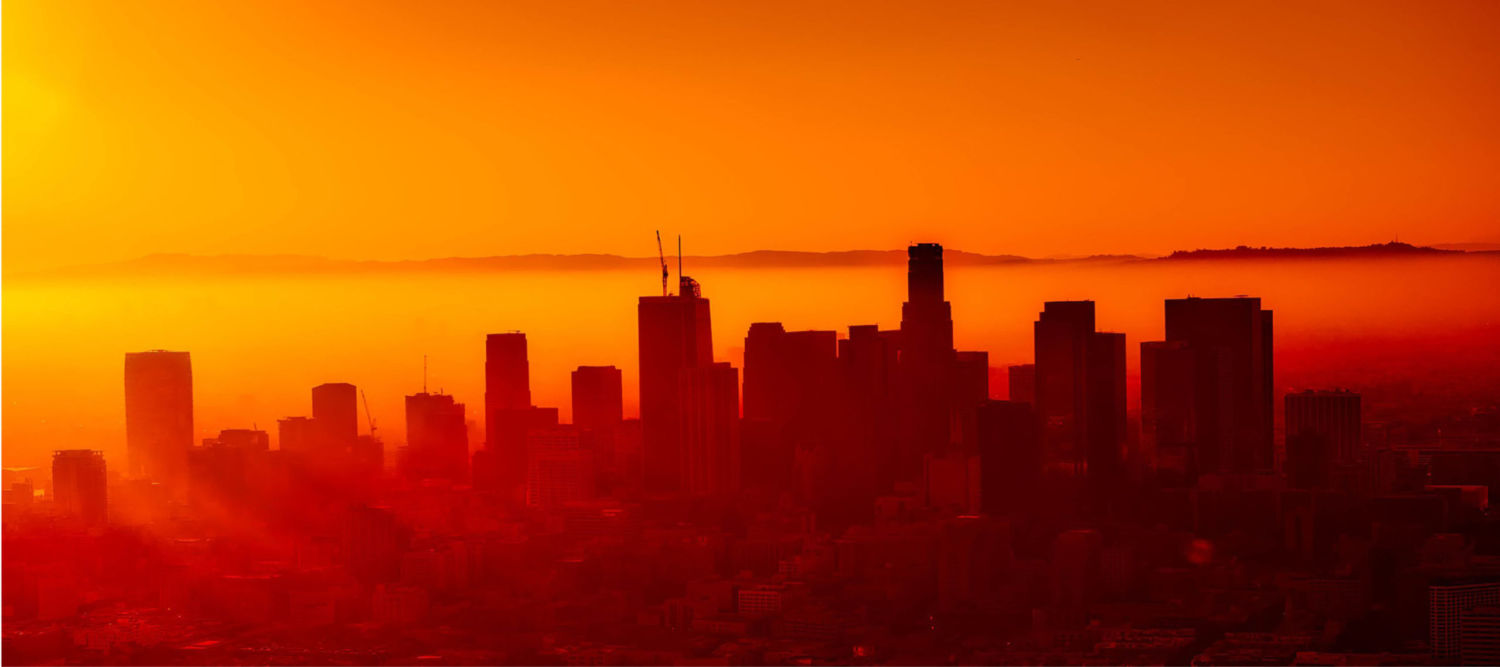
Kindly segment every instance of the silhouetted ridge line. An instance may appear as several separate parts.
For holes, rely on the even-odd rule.
[[[1179,250],[1162,259],[1169,260],[1213,259],[1320,258],[1366,258],[1400,256],[1465,254],[1460,250],[1448,250],[1396,242],[1360,246],[1349,246],[1298,248],[1257,247],[1239,246],[1229,249],[1215,249]]]

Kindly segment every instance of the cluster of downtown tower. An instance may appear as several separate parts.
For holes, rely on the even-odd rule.
[[[845,337],[832,330],[788,331],[775,322],[752,324],[745,339],[743,372],[713,357],[710,301],[692,278],[680,277],[677,293],[639,298],[640,420],[624,419],[620,370],[612,366],[580,366],[572,376],[573,424],[559,424],[558,409],[532,405],[526,336],[520,332],[489,334],[485,341],[483,443],[470,450],[467,407],[446,394],[423,392],[406,397],[406,439],[389,466],[374,432],[360,436],[359,391],[345,382],[320,385],[312,390],[312,416],[279,420],[279,449],[294,465],[377,477],[390,466],[402,478],[444,480],[532,507],[554,508],[603,497],[792,498],[831,527],[871,520],[879,497],[906,494],[924,506],[1005,516],[1028,503],[1049,479],[1070,488],[1080,515],[1108,511],[1115,498],[1146,476],[1173,485],[1192,486],[1199,475],[1264,473],[1274,469],[1272,315],[1254,297],[1175,299],[1165,304],[1166,340],[1141,344],[1141,436],[1127,433],[1125,335],[1096,331],[1093,301],[1047,302],[1035,323],[1035,362],[1008,368],[1008,400],[993,400],[988,354],[954,349],[952,308],[945,298],[942,247],[919,243],[908,250],[908,292],[899,329],[852,325]],[[177,486],[220,483],[246,469],[242,458],[269,452],[268,433],[232,428],[194,447],[191,368],[187,352],[150,351],[125,356],[129,476]],[[1317,484],[1335,460],[1352,454],[1336,440],[1358,432],[1357,396],[1352,414],[1334,423],[1308,422],[1307,435],[1287,457],[1289,477]],[[79,452],[59,456],[57,466],[95,465]],[[1308,396],[1333,402],[1348,396]]]

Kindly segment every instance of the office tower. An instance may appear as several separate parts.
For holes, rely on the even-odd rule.
[[[475,453],[474,486],[478,488],[512,490],[524,485],[527,472],[527,434],[534,429],[552,428],[559,424],[558,409],[530,406],[523,408],[499,408],[493,414],[493,436],[495,444]]]
[[[1463,632],[1463,614],[1481,607],[1492,607],[1500,604],[1500,583],[1488,582],[1429,586],[1428,604],[1429,616],[1429,642],[1434,660],[1441,664],[1451,664],[1460,657]]]
[[[681,489],[681,375],[684,370],[706,367],[713,363],[709,299],[703,298],[696,283],[691,278],[681,277],[679,295],[640,297],[638,307],[638,336],[640,367],[640,394],[644,479],[646,491],[655,492],[672,492]]]
[[[955,357],[954,384],[954,399],[957,406],[972,408],[989,399],[989,362],[988,353],[984,351],[957,351]]]
[[[405,397],[405,407],[408,455],[408,473],[416,478],[439,478],[460,481],[466,477],[468,461],[468,444],[464,405],[456,402],[452,396],[443,394],[431,394],[426,392]]]
[[[1030,404],[1035,404],[1036,378],[1034,364],[1020,364],[1007,367],[1008,391],[1008,400]]]
[[[1087,413],[1088,391],[1087,380],[1088,354],[1091,337],[1095,331],[1094,303],[1090,301],[1045,302],[1044,308],[1034,326],[1036,392],[1035,406],[1042,420],[1045,462],[1075,468],[1086,460],[1087,442]]]
[[[1196,446],[1197,436],[1195,388],[1198,384],[1198,354],[1185,342],[1152,341],[1141,343],[1141,442],[1145,459],[1170,484],[1191,485],[1197,475]]]
[[[890,492],[903,471],[898,470],[897,452],[901,436],[901,418],[898,408],[900,331],[879,331],[876,325],[850,325],[848,338],[838,342],[838,360],[843,383],[845,436],[837,457],[839,473],[831,481],[846,485],[844,504],[852,518],[864,519],[872,510],[877,494]]]
[[[106,465],[102,452],[87,450],[61,450],[54,453],[52,468],[52,480],[54,501],[58,510],[89,524],[103,524],[107,517],[107,486]]]
[[[986,514],[1015,516],[1036,501],[1042,469],[1042,448],[1039,417],[1029,404],[1015,401],[988,401],[977,409],[976,419],[978,451],[980,460],[980,487],[981,507]]]
[[[1086,379],[1087,385],[1086,430],[1088,479],[1096,509],[1104,509],[1119,490],[1123,480],[1123,447],[1126,431],[1125,334],[1097,332],[1090,335],[1087,362]]]
[[[617,453],[617,442],[623,419],[622,372],[613,366],[579,366],[571,375],[573,422],[579,429],[584,449],[592,454],[600,484],[607,492],[623,484],[621,461]]]
[[[214,441],[216,445],[249,451],[258,451],[263,452],[269,450],[269,434],[265,431],[253,429],[224,429],[219,432],[218,438]]]
[[[1274,462],[1273,433],[1273,312],[1262,309],[1258,297],[1168,299],[1165,304],[1166,340],[1187,343],[1195,352],[1196,379],[1194,407],[1196,457],[1200,470],[1230,473],[1271,471]]]
[[[509,446],[524,448],[524,441],[501,443],[497,433],[499,419],[496,413],[501,410],[524,410],[532,406],[529,384],[529,369],[527,341],[524,333],[517,332],[490,334],[486,336],[484,415],[485,424],[486,448],[503,449]]]
[[[738,491],[741,474],[740,463],[738,370],[725,361],[701,367],[683,369],[680,379],[680,396],[681,490],[693,496],[722,496]]]
[[[583,429],[604,432],[614,432],[623,420],[622,377],[621,371],[613,366],[579,366],[571,375],[573,423]]]
[[[302,416],[294,416],[278,420],[278,446],[281,451],[288,452],[293,452],[303,456],[310,456],[314,452],[319,435],[317,424],[314,419]]]
[[[162,482],[173,482],[185,471],[187,454],[193,443],[193,407],[191,363],[189,352],[153,351],[125,354],[126,434],[130,474]]]
[[[353,450],[358,434],[357,390],[354,385],[346,383],[326,383],[312,388],[312,410],[317,436],[316,450],[336,461],[348,457]]]
[[[1354,463],[1359,456],[1362,442],[1361,421],[1361,396],[1357,393],[1342,390],[1322,391],[1308,391],[1287,394],[1284,399],[1285,405],[1285,431],[1289,449],[1293,439],[1308,436],[1320,438],[1326,440],[1334,461],[1343,464]]]
[[[555,426],[530,430],[526,437],[527,446],[526,505],[546,509],[559,509],[567,504],[587,501],[595,496],[595,479],[594,456],[582,447],[579,430],[575,427]]]
[[[406,550],[411,538],[409,529],[402,525],[387,507],[356,506],[350,509],[343,517],[341,528],[342,553],[349,572],[363,584],[369,584],[394,581],[399,577],[401,556]]]
[[[777,393],[786,383],[784,376],[786,372],[782,349],[785,330],[780,322],[759,322],[751,324],[745,340],[743,395],[744,413],[745,419],[778,421],[779,416],[784,413],[784,398]]]
[[[925,454],[940,452],[949,446],[955,356],[951,305],[944,298],[944,280],[941,244],[922,243],[908,247],[908,298],[902,309],[900,360],[904,394],[902,404],[905,409],[905,445],[899,453],[901,469],[914,473],[921,470],[921,462]]]
[[[1460,619],[1461,628],[1460,637],[1460,663],[1464,665],[1500,665],[1500,606],[1481,606],[1462,613]]]

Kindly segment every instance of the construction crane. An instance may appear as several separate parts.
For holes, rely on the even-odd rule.
[[[665,259],[659,229],[656,232],[656,238],[658,245],[659,259],[661,271],[662,296],[669,296],[668,286],[669,272]]]
[[[376,429],[376,424],[372,414],[369,408],[367,398],[363,389],[361,387],[360,392],[361,398],[367,415],[367,419],[369,427],[370,435],[373,439],[375,435]]]

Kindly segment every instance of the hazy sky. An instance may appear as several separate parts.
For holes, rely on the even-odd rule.
[[[1050,255],[1253,244],[1498,241],[1500,226],[1500,2],[984,2],[838,3],[816,2],[202,2],[10,0],[4,3],[4,261],[8,270],[128,258],[152,252],[306,253],[359,259],[542,252],[654,253],[652,229],[685,234],[691,253],[719,253],[761,248],[891,248],[923,238],[974,251]]]

